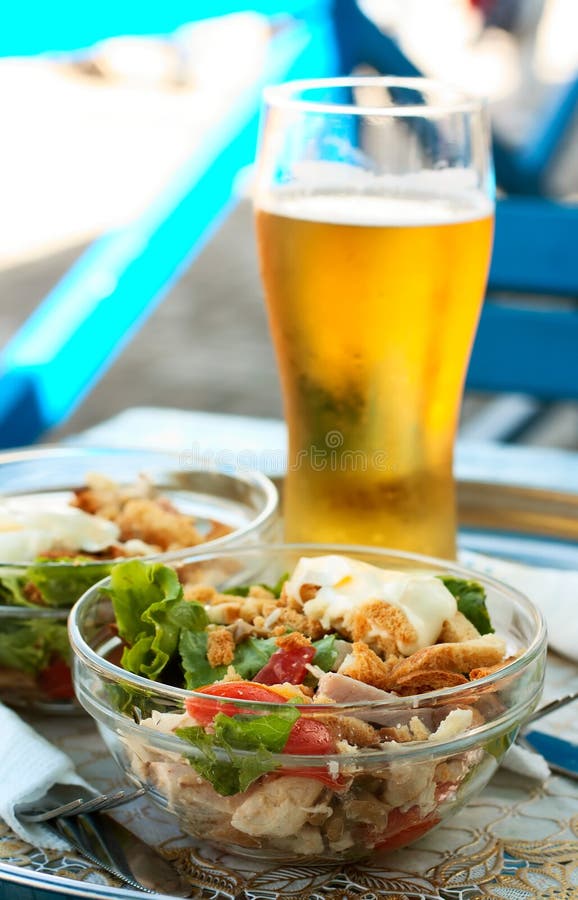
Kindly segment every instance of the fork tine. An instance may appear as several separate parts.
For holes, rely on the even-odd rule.
[[[109,795],[100,795],[79,805],[67,812],[59,812],[58,815],[62,817],[68,817],[88,813],[92,813],[119,807],[128,803],[145,793],[144,787],[130,792],[123,789]]]
[[[86,813],[110,809],[129,803],[146,792],[143,787],[132,791],[122,789],[110,794],[101,794],[85,800],[78,798],[47,811],[36,813],[19,813],[20,818],[27,822],[36,823],[49,821],[58,817],[70,817]]]
[[[65,804],[64,804],[54,809],[37,813],[30,813],[22,812],[18,813],[18,817],[27,822],[36,823],[47,821],[52,818],[65,814],[71,811],[76,812],[79,808],[83,806],[84,801],[79,798]]]
[[[116,795],[112,795],[107,802],[106,802],[98,809],[101,811],[111,808],[116,808],[129,803],[146,793],[145,788],[140,788],[133,791],[119,791]]]

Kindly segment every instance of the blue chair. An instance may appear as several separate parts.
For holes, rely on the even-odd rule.
[[[348,72],[361,61],[389,74],[414,75],[419,72],[389,37],[383,35],[359,10],[354,0],[254,0],[253,4],[220,0],[192,5],[175,0],[161,4],[137,4],[132,0],[103,0],[82,17],[76,4],[63,0],[57,6],[35,2],[31,5],[4,4],[0,10],[0,56],[69,52],[116,34],[167,34],[189,19],[200,19],[249,8],[270,17],[275,26],[268,57],[260,77],[206,137],[201,151],[182,168],[171,185],[139,220],[96,241],[41,304],[0,355],[0,446],[28,444],[69,416],[187,266],[191,264],[235,200],[236,174],[254,159],[262,86],[295,77],[326,76]],[[494,340],[491,313],[482,321],[482,350],[474,358],[474,383],[486,383],[488,353],[483,347]],[[523,170],[505,150],[513,185],[518,177],[523,181]],[[510,240],[512,229],[499,225],[498,240]]]
[[[513,198],[497,203],[495,245],[490,274],[488,296],[484,305],[468,374],[467,387],[487,391],[522,392],[547,401],[562,399],[578,399],[578,225],[578,209],[567,205],[529,198]]]

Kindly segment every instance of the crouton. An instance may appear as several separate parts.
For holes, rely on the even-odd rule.
[[[438,643],[459,642],[463,642],[469,640],[474,640],[481,636],[475,626],[459,611],[450,619],[444,621],[440,634],[438,638]]]
[[[121,531],[121,540],[125,541],[136,538],[151,544],[157,545],[165,551],[185,548],[197,545],[203,541],[203,537],[194,525],[193,519],[178,512],[161,508],[160,504],[153,500],[145,499],[132,499],[126,502],[116,517],[116,521]]]
[[[396,678],[394,689],[396,693],[405,696],[439,690],[468,683],[468,679],[458,673],[439,670],[425,669]]]
[[[232,633],[227,629],[223,627],[218,627],[207,632],[207,660],[212,668],[224,665],[229,665],[233,662],[235,651],[235,642]]]
[[[276,643],[278,647],[289,651],[305,647],[311,647],[311,640],[304,635],[298,632],[289,632],[291,633],[286,633],[277,638]]]
[[[505,659],[491,666],[484,666],[472,669],[469,673],[470,680],[475,680],[486,676],[500,670],[515,660],[518,656],[510,656]]]
[[[397,664],[393,674],[396,682],[408,675],[428,669],[446,672],[466,673],[477,667],[494,665],[502,660],[505,652],[505,641],[491,633],[479,638],[458,643],[446,643],[438,644],[421,649]]]
[[[353,618],[351,632],[346,635],[357,641],[363,641],[373,648],[382,656],[397,655],[399,647],[417,642],[417,632],[402,609],[384,601],[375,600],[363,605]],[[343,629],[339,629],[343,632],[348,633]]]
[[[327,727],[335,741],[344,740],[350,744],[359,747],[368,747],[377,745],[379,742],[379,736],[376,730],[369,724],[359,719],[352,716],[334,715],[320,715],[315,717],[315,721],[320,721]]]
[[[353,642],[352,651],[345,659],[339,669],[339,674],[345,675],[384,690],[391,690],[393,670],[399,662],[399,658],[391,657],[385,662],[363,642]]]

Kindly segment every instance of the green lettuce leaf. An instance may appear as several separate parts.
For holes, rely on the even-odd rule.
[[[136,559],[116,566],[112,569],[110,586],[107,590],[112,600],[116,621],[120,636],[131,645],[149,628],[143,628],[142,616],[152,605],[164,600],[181,600],[183,596],[182,587],[174,570],[160,564],[147,564]]]
[[[204,629],[209,622],[204,607],[195,601],[184,601],[182,587],[174,570],[161,564],[147,564],[136,560],[120,564],[113,568],[110,586],[107,591],[112,601],[119,634],[127,644],[120,662],[126,670],[156,680],[177,653],[181,633],[193,633]]]
[[[313,659],[313,664],[317,666],[326,672],[330,672],[337,657],[337,650],[335,646],[337,635],[333,634],[329,634],[317,641],[312,642],[313,646],[317,650]]]
[[[301,714],[294,706],[285,705],[277,712],[265,715],[240,714],[235,716],[228,716],[221,713],[217,714],[214,721],[214,732],[218,739],[236,749],[249,750],[262,748],[272,752],[282,752],[293,726]]]
[[[220,681],[225,677],[228,666],[211,667],[207,659],[208,636],[206,632],[183,631],[180,636],[179,651],[185,676],[185,685],[187,689],[193,689]],[[258,638],[251,636],[236,647],[232,665],[242,679],[251,680],[265,665],[278,649],[276,638]],[[325,671],[330,671],[338,653],[335,647],[336,635],[328,635],[312,644],[317,649],[313,662]]]
[[[481,635],[493,633],[494,629],[492,625],[486,603],[486,594],[482,585],[477,582],[458,579],[448,576],[440,576],[441,580],[457,601],[458,610],[475,626]]]
[[[63,557],[58,560],[39,557],[33,565],[16,571],[0,568],[0,599],[3,604],[33,607],[38,605],[56,607],[70,607],[94,584],[109,574],[110,566],[103,564],[90,563],[90,559],[85,557]],[[27,586],[34,587],[41,596],[41,601],[34,599],[34,591],[26,593]],[[47,566],[41,563],[48,562],[60,564]]]
[[[190,764],[222,796],[230,796],[246,790],[254,780],[277,767],[271,753],[281,752],[300,713],[294,707],[288,706],[276,713],[262,716],[241,715],[230,718],[219,712],[213,723],[214,733],[208,734],[201,726],[176,729],[176,734],[200,751],[194,756],[186,756]],[[253,751],[249,756],[241,756],[233,750]]]
[[[32,619],[27,621],[9,620],[3,622],[0,634],[0,668],[11,668],[23,671],[34,675],[46,668],[55,657],[68,660],[70,655],[66,622],[55,622],[42,619]]]
[[[193,689],[219,681],[226,675],[228,666],[211,667],[207,659],[207,650],[208,636],[206,632],[199,632],[183,631],[180,636],[179,649],[183,669],[185,673],[185,685],[187,689]],[[278,649],[275,638],[258,638],[251,636],[237,646],[232,664],[241,678],[249,680],[266,664],[273,653]]]

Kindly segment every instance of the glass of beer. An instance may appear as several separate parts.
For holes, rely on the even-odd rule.
[[[284,497],[287,540],[380,545],[449,558],[455,556],[456,520],[453,451],[466,370],[484,294],[492,246],[494,181],[484,104],[430,80],[352,77],[287,83],[266,89],[256,191],[256,228],[269,320],[278,362],[289,435],[288,466]]]

